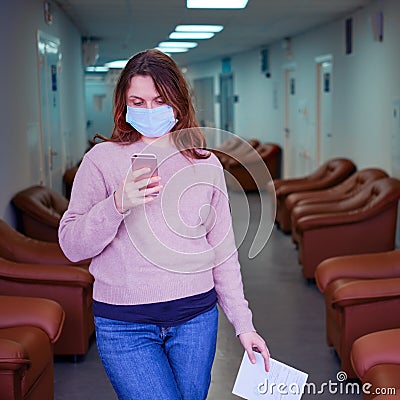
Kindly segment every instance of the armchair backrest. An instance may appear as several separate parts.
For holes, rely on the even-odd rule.
[[[286,196],[294,192],[298,192],[325,189],[334,186],[346,179],[356,171],[356,166],[351,160],[343,158],[336,158],[330,160],[323,164],[312,173],[309,175],[297,178],[289,179],[278,179],[274,180],[274,183],[277,196]]]
[[[47,221],[50,225],[52,223],[57,225],[62,215],[68,207],[69,202],[66,198],[49,188],[37,185],[38,186],[33,186],[19,192],[12,198],[12,202],[20,211],[27,213],[33,217],[38,219]]]
[[[325,163],[312,174],[309,177],[309,179],[314,180],[324,180],[328,181],[333,185],[341,182],[344,178],[349,176],[355,172],[356,168],[355,164],[351,160],[343,158],[337,158],[329,160]]]
[[[400,197],[400,180],[393,178],[384,178],[373,182],[368,185],[361,191],[348,201],[352,200],[360,204],[360,211],[373,212],[382,210],[391,206],[399,201]]]
[[[357,171],[349,177],[344,181],[332,188],[332,191],[336,191],[345,195],[350,194],[354,194],[360,191],[364,187],[370,183],[376,180],[389,177],[385,171],[377,168],[367,168]]]
[[[336,184],[342,181],[346,177],[351,175],[356,170],[356,166],[351,160],[343,158],[336,158],[327,161],[317,168],[312,172],[308,175],[301,176],[294,178],[275,179],[274,183],[276,191],[280,187],[294,184],[294,185],[324,180],[328,177],[334,177],[340,175],[340,173],[345,173],[345,177],[338,180],[339,181],[334,180]]]
[[[213,151],[217,156],[222,164],[224,168],[233,163],[241,163],[242,158],[248,154],[254,151],[254,149],[258,147],[260,143],[257,139],[253,139],[247,140],[234,137],[223,143],[220,147]]]
[[[62,195],[44,186],[33,186],[19,192],[12,198],[12,202],[21,216],[23,227],[23,232],[29,236],[37,239],[49,241],[58,241],[57,231],[61,217],[68,207],[69,201]]]

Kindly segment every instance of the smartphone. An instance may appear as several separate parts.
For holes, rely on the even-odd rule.
[[[136,180],[139,180],[156,176],[158,176],[157,158],[155,154],[134,153],[131,157],[132,170],[137,170],[143,168],[150,168],[150,171],[139,176]],[[160,182],[154,182],[146,186],[146,188],[151,188],[157,186]],[[151,193],[151,196],[158,196],[159,192]]]

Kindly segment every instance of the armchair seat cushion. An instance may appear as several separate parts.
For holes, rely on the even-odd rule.
[[[41,241],[36,239],[31,238],[22,234],[9,225],[4,221],[0,219],[0,257],[11,261],[24,263],[25,262],[34,264],[69,265],[79,265],[87,269],[91,260],[85,260],[75,263],[72,262],[65,256],[58,243]]]

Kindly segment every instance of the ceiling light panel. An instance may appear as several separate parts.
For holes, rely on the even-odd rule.
[[[209,39],[213,37],[215,33],[209,32],[173,32],[169,35],[169,39],[192,39],[190,40],[197,39]]]
[[[158,47],[162,47],[167,48],[176,47],[187,48],[189,49],[197,47],[199,45],[195,42],[179,42],[173,41],[175,42],[160,42],[158,45]]]
[[[224,27],[221,25],[179,25],[175,28],[175,32],[210,32],[217,33],[222,31]]]
[[[200,8],[211,9],[215,8],[224,9],[242,9],[246,7],[248,0],[187,0],[187,8]]]
[[[107,63],[104,64],[105,67],[112,68],[123,69],[127,63],[129,61],[127,60],[118,60],[114,61]]]
[[[90,67],[86,67],[86,72],[108,72],[109,70],[109,68],[108,67],[96,66],[88,66]]]

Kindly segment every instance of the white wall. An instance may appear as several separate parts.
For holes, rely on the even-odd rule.
[[[384,14],[384,39],[382,43],[374,40],[371,25],[371,15],[378,10],[378,1],[352,15],[354,28],[354,53],[349,56],[344,56],[344,18],[292,38],[292,57],[288,59],[280,41],[270,45],[271,78],[267,79],[261,72],[260,49],[256,49],[230,57],[235,80],[235,91],[240,100],[235,106],[235,133],[247,138],[254,137],[284,145],[284,94],[283,65],[293,62],[296,66],[296,91],[299,108],[306,108],[306,116],[299,118],[297,127],[298,145],[304,146],[311,158],[307,166],[308,170],[316,167],[315,143],[316,137],[316,57],[329,54],[333,55],[333,134],[330,142],[329,157],[341,156],[351,158],[359,168],[378,166],[391,173],[390,157],[391,151],[392,119],[392,101],[400,96],[400,53],[398,49],[398,39],[400,35],[400,2],[396,0],[382,1]],[[221,68],[221,60],[212,63],[193,65],[189,65],[187,75],[190,80],[207,76],[215,76],[217,84]],[[278,98],[278,109],[273,106],[274,91]],[[304,174],[310,171],[299,171]],[[220,90],[216,87],[216,95]]]
[[[38,162],[39,158],[39,132],[40,110],[38,72],[36,47],[38,30],[59,38],[61,42],[63,77],[61,84],[64,134],[69,137],[69,163],[74,163],[81,158],[86,147],[83,72],[81,58],[81,37],[77,29],[56,5],[52,2],[53,20],[52,25],[47,25],[44,20],[42,0],[14,0],[1,3],[0,9],[0,76],[1,98],[0,103],[1,139],[0,178],[2,189],[0,200],[0,218],[14,225],[14,212],[10,205],[10,200],[17,191],[37,183],[40,178]]]

